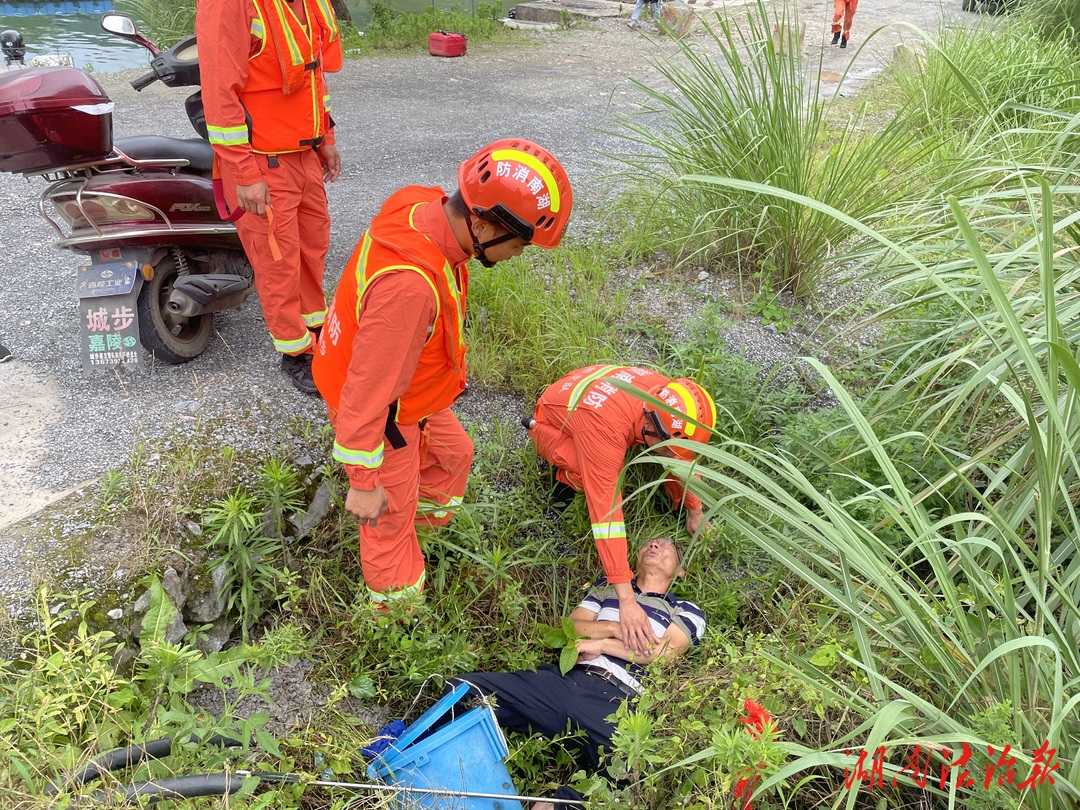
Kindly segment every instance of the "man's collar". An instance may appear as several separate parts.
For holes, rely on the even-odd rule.
[[[636,595],[644,595],[653,597],[662,598],[670,604],[674,606],[677,602],[676,598],[671,593],[643,592],[639,587],[635,576],[631,581],[632,587]]]

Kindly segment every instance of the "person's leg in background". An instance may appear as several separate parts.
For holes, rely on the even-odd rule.
[[[840,44],[840,48],[846,48],[851,35],[853,20],[858,4],[858,0],[844,0],[845,8],[843,22],[843,27]]]
[[[834,0],[834,13],[831,26],[832,38],[831,44],[835,45],[839,43],[842,33],[842,23],[846,9],[846,5],[845,0]]]

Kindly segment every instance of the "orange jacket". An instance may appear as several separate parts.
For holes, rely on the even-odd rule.
[[[340,35],[328,0],[200,0],[196,21],[201,73],[204,78],[202,92],[210,141],[226,175],[240,186],[258,182],[262,177],[252,153],[272,154],[301,151],[323,143],[334,143],[325,74],[340,69],[342,59]]]
[[[314,358],[312,370],[317,385],[329,407],[336,410],[334,457],[345,464],[353,487],[360,489],[375,488],[385,448],[384,435],[391,407],[395,409],[394,422],[411,425],[450,406],[464,389],[466,376],[463,328],[468,279],[465,253],[451,257],[414,223],[422,206],[439,205],[438,217],[445,194],[441,189],[412,186],[400,190],[388,199],[351,257],[328,312],[325,329]]]
[[[595,541],[610,582],[629,581],[630,575],[626,560],[626,534],[619,483],[628,448],[644,444],[642,430],[644,417],[642,401],[610,384],[609,379],[618,378],[644,391],[657,389],[670,379],[650,369],[595,365],[571,372],[545,390],[539,398],[535,414],[538,421],[557,429],[572,439],[576,448],[581,478]],[[685,490],[681,482],[669,476],[664,487],[676,507],[683,504],[688,510],[701,507],[700,499]]]

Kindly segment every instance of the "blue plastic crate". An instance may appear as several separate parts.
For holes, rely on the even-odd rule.
[[[372,779],[405,787],[463,793],[517,795],[517,791],[504,763],[508,750],[492,709],[480,706],[451,721],[429,736],[416,741],[438,719],[453,707],[468,690],[468,684],[461,684],[407,728],[404,734],[370,764],[367,772]],[[430,808],[434,810],[522,810],[522,805],[514,799],[470,798],[445,795],[403,794],[398,803],[401,808]]]

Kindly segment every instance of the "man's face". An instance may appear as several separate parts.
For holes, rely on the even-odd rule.
[[[645,570],[674,579],[681,569],[680,555],[675,545],[671,539],[662,537],[649,540],[640,547],[638,554],[638,574]]]
[[[516,257],[522,253],[529,243],[518,237],[514,238],[502,243],[485,249],[485,256],[490,262],[495,263]],[[510,233],[497,224],[482,219],[474,221],[473,229],[478,241],[482,244]]]
[[[485,253],[488,259],[493,262],[498,262],[513,258],[521,254],[525,248],[530,244],[517,237],[508,241],[486,249]]]

